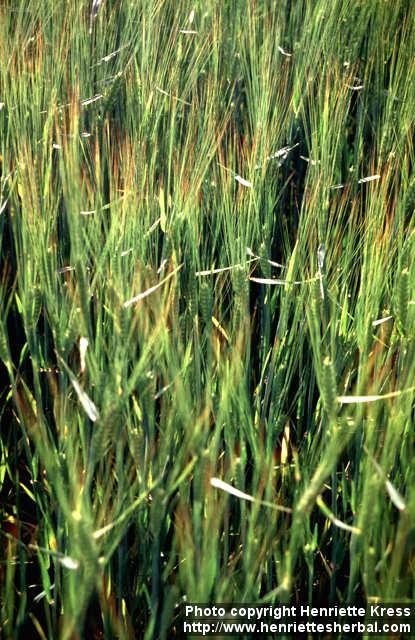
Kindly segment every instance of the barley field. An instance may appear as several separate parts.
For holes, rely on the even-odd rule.
[[[410,0],[4,0],[0,8],[0,635],[7,640],[152,640],[182,637],[182,603],[342,604],[415,601],[415,4]]]

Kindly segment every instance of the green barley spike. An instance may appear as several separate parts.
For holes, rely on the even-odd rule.
[[[144,458],[144,449],[142,432],[135,426],[131,426],[128,430],[128,444],[132,458],[138,465],[140,461]]]
[[[180,298],[178,294],[178,290],[176,286],[173,291],[172,289],[171,295],[172,297],[172,302],[171,306],[173,317],[175,322],[177,322],[179,318],[183,317],[182,316],[180,308]]]
[[[36,286],[33,290],[31,297],[31,301],[29,319],[29,323],[32,328],[36,327],[38,322],[41,310],[42,302],[42,298],[40,289]]]
[[[131,310],[121,306],[119,309],[119,322],[120,326],[121,338],[124,342],[127,340],[129,335],[131,324]]]
[[[321,382],[321,393],[324,407],[327,413],[330,417],[334,417],[337,412],[337,389],[335,372],[333,364],[330,358],[326,357],[322,363]]]
[[[397,300],[397,312],[398,326],[399,330],[403,335],[406,331],[407,325],[408,312],[409,298],[409,272],[408,268],[404,268],[401,273],[399,279],[398,283]]]
[[[264,278],[270,278],[271,276],[271,266],[268,261],[268,256],[266,248],[265,243],[261,243],[260,247],[259,248],[259,255],[262,259],[260,265],[261,263],[261,268],[262,274]]]
[[[89,292],[89,288],[88,284],[86,280],[84,271],[81,265],[77,264],[78,284],[79,301],[84,323],[85,331],[90,331],[90,321],[89,298],[90,300]]]
[[[9,356],[9,349],[7,335],[5,328],[2,323],[0,327],[0,361],[1,361],[5,364],[9,362],[10,357]]]
[[[200,286],[200,302],[202,318],[207,325],[211,325],[211,320],[213,309],[213,299],[211,286],[207,282],[203,282]]]
[[[197,289],[197,285],[195,280],[191,280],[189,284],[190,291],[189,292],[189,309],[192,320],[197,316],[198,312],[198,302]]]
[[[315,339],[320,341],[321,329],[321,306],[320,289],[319,282],[315,281],[311,283],[310,292],[310,300],[308,305],[309,313],[309,318],[310,330],[315,338]]]
[[[241,265],[232,272],[232,283],[235,299],[235,306],[238,311],[244,310],[247,301],[248,285],[245,269]]]

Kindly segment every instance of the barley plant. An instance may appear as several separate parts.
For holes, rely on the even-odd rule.
[[[0,536],[0,634],[7,640],[160,639],[180,636],[180,606],[182,602],[296,604],[403,602],[415,600],[415,148],[415,12],[412,0],[76,0],[4,0],[0,7]]]

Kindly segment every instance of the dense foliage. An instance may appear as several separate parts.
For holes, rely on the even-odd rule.
[[[108,0],[104,1],[14,0],[0,6],[0,349],[1,627],[4,639],[173,638],[180,601],[322,603],[415,599],[415,441],[414,437],[415,219],[415,11],[411,0]],[[249,495],[250,501],[230,493],[233,488]]]

